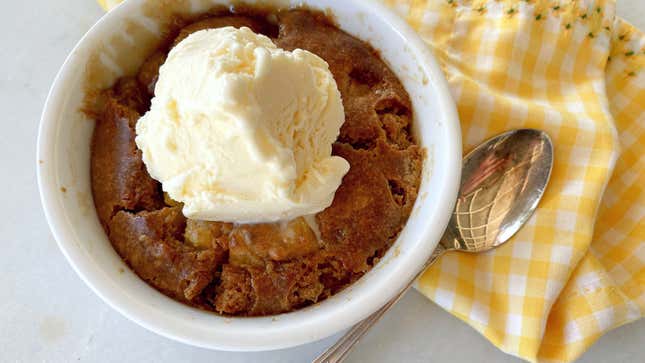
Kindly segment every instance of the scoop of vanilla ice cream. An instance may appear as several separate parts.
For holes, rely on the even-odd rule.
[[[247,28],[225,27],[199,31],[190,35],[171,50],[166,61],[161,67],[150,109],[136,124],[136,143],[143,155],[143,160],[151,176],[162,183],[163,188],[173,199],[184,203],[183,212],[188,218],[233,222],[266,222],[289,219],[318,212],[329,206],[350,165],[343,158],[331,155],[331,147],[344,121],[344,112],[339,91],[326,62],[312,53],[300,49],[290,52],[276,47],[268,37],[256,34]]]

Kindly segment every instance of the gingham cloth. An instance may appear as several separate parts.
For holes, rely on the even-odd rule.
[[[575,359],[606,331],[642,317],[645,310],[645,144],[645,36],[615,15],[615,3],[611,0],[384,0],[411,24],[434,51],[444,70],[459,110],[465,153],[487,138],[510,129],[528,127],[546,130],[554,141],[555,163],[550,184],[535,214],[514,238],[501,247],[484,254],[448,253],[418,280],[417,288],[436,303],[469,324],[504,351],[530,361],[567,362]]]

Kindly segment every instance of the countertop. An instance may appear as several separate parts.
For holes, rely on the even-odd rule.
[[[5,362],[176,362],[180,361],[203,362],[308,362],[338,337],[332,337],[316,343],[287,350],[258,353],[231,353],[205,350],[178,343],[156,335],[128,320],[108,306],[83,283],[63,257],[50,233],[41,209],[36,182],[36,141],[39,118],[49,88],[58,69],[76,42],[103,13],[93,0],[6,0],[0,13],[0,43],[3,49],[0,58],[0,107],[4,127],[0,144],[1,171],[0,192],[4,206],[0,212],[0,230],[2,234],[0,252],[0,361]],[[521,360],[500,352],[471,328],[442,310],[416,292],[410,292],[361,343],[349,358],[348,362],[517,362]],[[579,362],[642,362],[645,358],[645,319],[614,330],[603,337],[581,358]],[[621,0],[617,12],[640,28],[645,30],[645,0]]]

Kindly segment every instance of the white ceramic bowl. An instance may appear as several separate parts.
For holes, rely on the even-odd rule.
[[[90,140],[94,125],[80,110],[85,94],[92,87],[106,87],[124,72],[134,72],[152,47],[144,42],[153,42],[159,22],[170,9],[155,9],[156,4],[174,3],[154,0],[129,0],[106,15],[81,39],[62,67],[52,87],[42,115],[38,143],[38,179],[43,207],[51,229],[63,253],[79,275],[103,300],[127,317],[145,327],[164,336],[197,346],[223,350],[252,351],[285,348],[322,339],[354,324],[381,306],[411,279],[433,251],[449,219],[456,196],[460,178],[461,140],[458,119],[444,77],[430,51],[414,31],[399,18],[377,2],[359,0],[251,1],[246,2],[284,6],[303,3],[311,8],[329,11],[340,27],[352,35],[370,43],[399,77],[412,99],[414,111],[414,134],[427,152],[419,195],[410,218],[395,244],[377,266],[358,281],[338,294],[318,304],[290,313],[267,317],[229,318],[192,308],[170,299],[149,286],[128,269],[113,249],[98,221],[92,198],[89,171]],[[216,4],[227,4],[225,0],[174,1],[184,11],[200,12]]]

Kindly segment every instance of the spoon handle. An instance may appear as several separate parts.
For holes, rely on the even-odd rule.
[[[382,307],[362,321],[356,324],[333,345],[311,362],[314,363],[340,363],[345,359],[353,347],[368,330],[381,319],[384,314],[403,297],[416,280],[440,256],[448,250],[441,244],[439,244],[418,274],[396,295]]]

